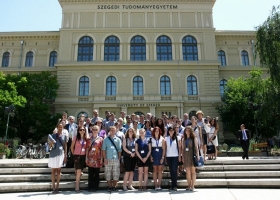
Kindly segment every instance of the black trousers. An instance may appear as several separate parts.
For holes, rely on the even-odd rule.
[[[88,187],[89,191],[91,189],[98,190],[100,179],[99,181],[99,176],[100,168],[96,168],[88,167]]]
[[[248,160],[248,156],[249,144],[249,140],[241,140],[241,145],[244,153],[243,154],[243,158],[247,158]]]

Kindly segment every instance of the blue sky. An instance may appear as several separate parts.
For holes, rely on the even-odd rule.
[[[0,0],[0,32],[29,31],[58,31],[61,25],[62,11],[58,0]],[[255,27],[261,24],[266,20],[272,9],[272,6],[276,6],[280,5],[280,0],[217,0],[213,10],[214,21],[214,25],[217,30],[254,30]]]

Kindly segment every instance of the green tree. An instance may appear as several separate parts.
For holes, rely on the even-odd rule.
[[[23,107],[26,103],[26,98],[22,95],[19,94],[17,86],[18,84],[22,84],[26,83],[26,78],[22,77],[15,81],[9,81],[4,73],[0,71],[0,121],[0,134],[3,138],[5,135],[7,118],[7,114],[5,114],[5,107],[12,105],[12,104],[17,107]],[[15,132],[15,129],[9,126],[8,133],[11,133],[13,136]]]
[[[280,6],[276,7],[273,7],[270,15],[264,23],[256,28],[257,29],[256,38],[257,40],[256,45],[256,49],[260,58],[261,64],[269,69],[270,74],[271,78],[271,82],[267,86],[266,90],[267,92],[264,97],[265,101],[263,108],[269,109],[270,115],[273,116],[273,122],[267,125],[268,130],[272,125],[277,127],[279,132],[280,126],[279,114],[280,112],[280,105],[279,101],[280,97]]]
[[[17,83],[17,87],[19,94],[25,97],[27,102],[24,107],[16,107],[15,115],[10,121],[10,126],[15,128],[16,132],[15,131],[14,135],[9,134],[10,138],[17,137],[21,138],[21,142],[26,143],[29,138],[36,142],[40,140],[43,137],[52,132],[56,123],[57,123],[58,116],[53,116],[51,112],[53,100],[54,100],[56,96],[56,92],[59,86],[56,75],[55,77],[49,72],[42,72],[40,73],[22,73],[21,76],[13,75],[7,75],[7,80]],[[19,82],[20,79],[25,79],[26,81]]]
[[[262,70],[254,68],[250,73],[250,77],[246,79],[244,77],[240,77],[236,79],[232,78],[229,80],[222,100],[222,104],[216,107],[219,113],[224,124],[224,127],[229,131],[236,133],[239,128],[241,124],[245,124],[247,128],[251,131],[253,137],[257,137],[256,130],[258,131],[258,136],[262,136],[264,138],[275,134],[275,119],[271,114],[272,107],[274,106],[271,101],[267,101],[267,99],[271,99],[269,96],[270,92],[271,80],[269,79],[262,79]]]
[[[23,77],[17,80],[17,82],[9,81],[7,80],[7,76],[2,72],[0,70],[0,107],[1,111],[4,111],[4,108],[12,104],[16,106],[20,106],[20,107],[24,106],[26,102],[26,98],[23,96],[18,94],[18,90],[16,86],[16,85],[21,84],[26,82],[26,79]]]
[[[273,7],[271,14],[263,24],[257,27],[257,31],[256,38],[257,39],[256,46],[257,51],[259,55],[261,64],[268,68],[273,82],[277,82],[280,87],[280,12],[279,8]]]

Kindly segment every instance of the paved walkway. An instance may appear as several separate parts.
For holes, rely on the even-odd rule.
[[[162,190],[161,192],[157,192],[153,190],[149,190],[145,192],[131,191],[126,192],[122,191],[114,192],[110,194],[106,191],[100,191],[96,193],[89,193],[85,191],[81,193],[77,193],[73,191],[63,191],[59,194],[52,194],[49,192],[23,193],[10,193],[0,194],[0,198],[3,200],[23,199],[34,200],[59,200],[68,199],[66,200],[75,199],[90,200],[94,199],[101,200],[148,200],[152,199],[161,200],[180,200],[184,199],[189,200],[197,200],[201,199],[208,200],[261,200],[265,199],[274,200],[279,200],[280,196],[279,189],[197,189],[193,192],[188,191],[180,189],[176,192],[170,192],[167,190]]]

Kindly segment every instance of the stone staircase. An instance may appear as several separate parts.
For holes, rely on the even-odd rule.
[[[275,157],[261,157],[250,158],[250,160],[243,160],[239,158],[226,157],[228,158],[220,158],[214,161],[206,161],[206,165],[200,171],[200,172],[197,176],[196,188],[200,188],[253,188],[280,188],[280,159]],[[46,167],[48,159],[38,160],[33,160],[26,159],[22,160],[0,160],[0,192],[2,193],[6,192],[35,191],[51,191],[50,174],[50,169]],[[75,178],[74,169],[69,169],[63,168],[62,171],[63,175],[61,178],[60,188],[63,190],[73,190],[75,186]],[[165,168],[162,185],[163,188],[169,188],[170,184],[170,175],[169,177],[168,167]],[[81,178],[81,189],[87,189],[87,169],[85,169],[84,174]],[[107,189],[107,184],[104,178],[104,169],[101,169],[100,178],[101,179],[100,188]],[[182,175],[178,181],[178,188],[184,188],[187,186],[186,178]],[[152,174],[149,175],[148,187],[153,188]],[[120,180],[117,184],[121,190],[122,186],[123,174],[121,174]],[[138,182],[134,180],[133,184],[137,189]]]

